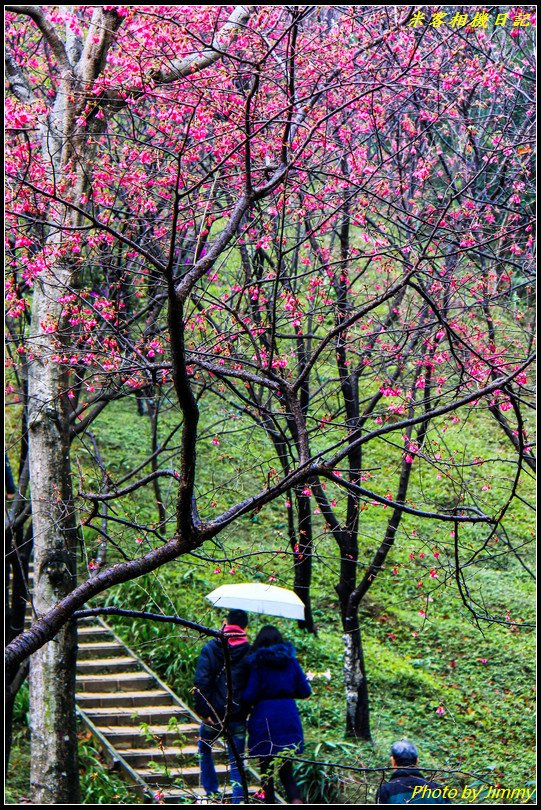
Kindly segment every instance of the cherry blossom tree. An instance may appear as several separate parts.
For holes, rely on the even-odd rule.
[[[97,156],[97,137],[106,130],[103,109],[95,104],[102,91],[99,83],[127,10],[114,7],[97,8],[90,17],[82,10],[44,10],[29,6],[11,6],[8,10],[25,23],[15,27],[7,56],[7,73],[12,93],[8,114],[15,136],[8,173],[24,178],[30,194],[11,201],[19,223],[11,245],[21,282],[33,287],[30,333],[31,353],[26,367],[29,481],[32,499],[32,525],[36,574],[32,608],[40,616],[75,587],[75,515],[72,503],[69,443],[71,383],[69,361],[62,352],[66,345],[79,349],[76,364],[93,365],[93,341],[88,336],[97,313],[107,320],[116,301],[100,299],[86,307],[85,325],[80,330],[82,311],[73,305],[82,283],[84,212],[90,189]],[[78,801],[75,724],[75,625],[69,622],[56,640],[32,657],[31,672],[32,780],[36,802]],[[210,65],[220,57],[219,48],[227,44],[249,15],[247,9],[238,6],[211,40],[208,49],[189,50],[190,35],[171,40],[171,49],[179,45],[180,60],[170,51],[162,60],[168,67],[145,65],[143,69],[152,73],[152,83],[168,84],[189,72]],[[127,98],[142,95],[141,52],[136,46],[134,58],[120,70],[110,104],[117,109],[125,107]],[[19,279],[15,274],[7,296],[12,302],[9,315],[23,314],[27,304],[20,292]],[[115,338],[105,337],[100,348],[110,355],[119,346]],[[107,242],[99,239],[89,246],[95,257]],[[130,40],[139,34],[137,22],[127,36]],[[105,359],[102,366],[116,367],[117,359]],[[56,200],[65,198],[69,205],[55,205]],[[34,53],[27,67],[26,58],[28,52]],[[74,346],[73,332],[80,334]],[[30,190],[40,191],[37,200]]]
[[[477,554],[490,542],[520,490],[525,465],[534,464],[526,413],[531,398],[527,370],[532,361],[529,289],[532,280],[531,61],[528,29],[455,30],[409,26],[411,14],[382,7],[346,7],[330,14],[317,7],[9,7],[8,24],[8,317],[14,349],[12,373],[27,381],[28,463],[35,559],[34,624],[7,645],[11,673],[31,655],[35,795],[45,802],[74,795],[73,731],[52,757],[55,796],[40,794],[38,773],[43,774],[44,699],[72,719],[75,634],[70,617],[94,595],[200,548],[246,516],[279,499],[291,503],[287,518],[298,588],[309,607],[310,570],[314,560],[313,521],[322,519],[338,545],[340,572],[337,589],[344,636],[348,731],[369,738],[367,689],[358,607],[393,546],[402,518],[470,528]],[[73,499],[69,437],[84,433],[109,400],[133,393],[143,396],[155,430],[146,473],[141,466],[119,483],[103,475],[103,490]],[[197,495],[201,406],[213,397],[234,404],[257,427],[274,463],[256,465],[247,497],[235,498],[225,485],[210,505]],[[114,540],[103,509],[145,485],[154,489],[160,515],[147,552],[109,566],[99,563],[85,582],[75,586],[75,541],[80,519]],[[494,501],[481,501],[484,467],[446,445],[443,433],[487,410],[509,445],[516,471]],[[156,431],[156,391],[172,384],[180,417],[174,469],[162,469]],[[374,510],[389,509],[381,545],[367,566],[359,564],[359,539]],[[449,500],[438,504],[421,482],[435,472],[448,478]],[[158,486],[162,478],[175,478],[178,487],[172,527]],[[389,451],[388,481],[371,468],[370,459],[383,442]],[[22,496],[12,519],[16,527],[29,512]],[[460,584],[460,548],[449,557]],[[58,769],[71,756],[67,785]],[[44,687],[55,678],[63,697]],[[415,500],[408,496],[413,474],[417,478]]]
[[[527,309],[514,310],[514,319],[505,318],[505,310],[527,285],[531,259],[527,258],[515,283],[515,255],[530,255],[532,184],[522,156],[530,154],[531,118],[526,108],[517,109],[515,75],[503,86],[488,57],[481,71],[478,43],[461,42],[461,67],[468,66],[465,79],[459,73],[459,63],[449,63],[443,50],[435,51],[434,84],[426,82],[420,91],[410,73],[386,98],[384,107],[370,98],[347,104],[346,113],[330,117],[334,128],[326,131],[325,154],[335,145],[336,161],[304,174],[299,191],[273,206],[274,223],[266,228],[257,222],[239,244],[242,262],[233,296],[227,299],[212,286],[197,302],[213,313],[204,331],[215,335],[212,346],[219,359],[210,364],[207,352],[194,362],[225,385],[213,391],[224,400],[244,403],[245,411],[271,438],[282,472],[327,446],[322,436],[334,437],[338,421],[354,440],[344,457],[349,487],[346,508],[338,507],[317,480],[299,485],[288,494],[288,533],[294,556],[295,586],[307,605],[313,554],[312,497],[338,544],[341,570],[337,586],[345,635],[345,669],[348,688],[348,731],[369,737],[367,687],[357,609],[393,547],[403,513],[413,470],[428,462],[428,469],[444,465],[439,424],[429,433],[433,414],[453,397],[460,397],[483,368],[494,379],[496,360],[530,352],[531,326],[520,326]],[[362,434],[371,426],[392,421],[403,427],[402,442],[396,446],[396,490],[385,492],[391,512],[380,547],[364,570],[359,561],[360,513],[378,504],[363,483],[376,477],[362,463],[370,453],[370,439],[379,445],[380,433]],[[519,464],[535,465],[522,430],[506,424],[506,410],[520,411],[517,397],[491,397],[486,406],[518,454]],[[291,381],[298,401],[282,414],[285,394],[239,374],[243,362]],[[504,148],[503,158],[517,157],[513,170],[494,148],[502,142],[492,135],[503,118],[513,141]],[[501,183],[502,170],[513,187],[526,191],[524,197],[512,194],[518,208],[510,217],[508,186]],[[214,310],[225,310],[228,323],[235,317],[238,330],[234,340]],[[456,491],[463,489],[466,465],[453,464]],[[428,266],[408,279],[413,254]],[[503,90],[499,104],[488,104],[495,83]],[[461,149],[471,136],[473,110],[477,110],[474,145]],[[374,142],[372,122],[383,108],[385,113]],[[454,89],[445,107],[441,108],[442,89]],[[500,223],[497,245],[490,240],[497,217]],[[395,55],[377,66],[399,67]],[[480,465],[478,491],[485,489],[484,469]],[[497,31],[484,53],[487,58],[496,41]],[[382,298],[370,296],[373,288],[384,291]],[[242,334],[251,341],[242,352]],[[412,425],[409,417],[425,415]],[[455,425],[466,417],[453,415]],[[499,339],[491,324],[498,322]]]

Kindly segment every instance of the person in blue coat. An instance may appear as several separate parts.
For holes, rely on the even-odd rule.
[[[281,752],[292,749],[297,753],[302,753],[304,743],[302,725],[295,700],[310,697],[311,688],[297,659],[292,645],[284,640],[278,629],[271,625],[266,625],[260,631],[253,644],[247,663],[249,670],[248,681],[243,694],[243,702],[250,710],[247,727],[249,755],[259,757],[260,770],[265,803],[275,803],[272,759]],[[303,803],[293,775],[292,762],[286,759],[278,770],[289,804]]]

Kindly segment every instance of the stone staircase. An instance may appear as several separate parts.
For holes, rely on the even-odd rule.
[[[77,712],[112,766],[134,785],[137,793],[144,803],[208,803],[201,785],[197,745],[200,723],[197,716],[116,634],[100,617],[90,617],[78,621],[78,649],[76,685]],[[229,770],[225,746],[219,739],[213,747],[221,794],[212,803],[229,803],[231,796],[228,776]],[[258,791],[259,777],[253,769],[245,768],[251,796]]]
[[[82,720],[101,744],[112,763],[137,785],[143,798],[169,803],[195,803],[205,795],[200,785],[197,742],[199,731],[199,720],[189,707],[168,688],[116,635],[100,618],[80,620],[77,671],[77,708]],[[222,784],[221,799],[227,801],[229,794],[227,758],[224,745],[219,740],[215,746],[216,769]],[[249,781],[255,782],[255,774],[249,772]],[[251,792],[257,790],[257,783],[251,787]]]

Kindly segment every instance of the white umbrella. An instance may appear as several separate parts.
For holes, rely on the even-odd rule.
[[[206,597],[215,607],[246,610],[245,611],[302,620],[305,616],[304,611],[304,605],[300,598],[293,592],[283,588],[262,583],[224,584],[211,592]]]

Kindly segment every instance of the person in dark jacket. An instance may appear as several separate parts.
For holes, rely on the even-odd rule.
[[[208,797],[218,793],[218,781],[212,751],[212,745],[224,731],[227,705],[227,681],[224,654],[221,642],[215,637],[202,648],[197,664],[194,680],[194,695],[196,711],[203,720],[198,743],[202,785]],[[227,717],[227,729],[229,736],[227,740],[232,790],[232,803],[241,803],[244,796],[237,760],[244,755],[246,731],[246,710],[240,701],[247,679],[246,657],[250,649],[246,633],[248,622],[247,614],[242,610],[231,610],[228,615],[227,620],[223,628],[225,632],[234,634],[228,641],[231,665],[231,677],[232,689],[231,710]]]
[[[285,750],[294,749],[296,753],[302,752],[304,743],[302,726],[295,699],[307,698],[311,693],[311,688],[297,659],[292,645],[284,641],[278,629],[268,624],[260,630],[247,661],[250,668],[248,682],[243,694],[243,702],[251,708],[248,720],[248,744],[250,756],[259,756],[265,803],[275,803],[274,783],[272,767],[272,758]],[[296,804],[303,803],[293,773],[291,761],[286,759],[278,771],[289,803]]]
[[[434,782],[426,780],[421,772],[417,769],[418,761],[418,754],[415,745],[408,740],[404,739],[393,744],[391,751],[391,763],[394,770],[389,782],[382,784],[378,790],[376,798],[376,804],[429,804],[452,803],[446,794],[448,790]]]

